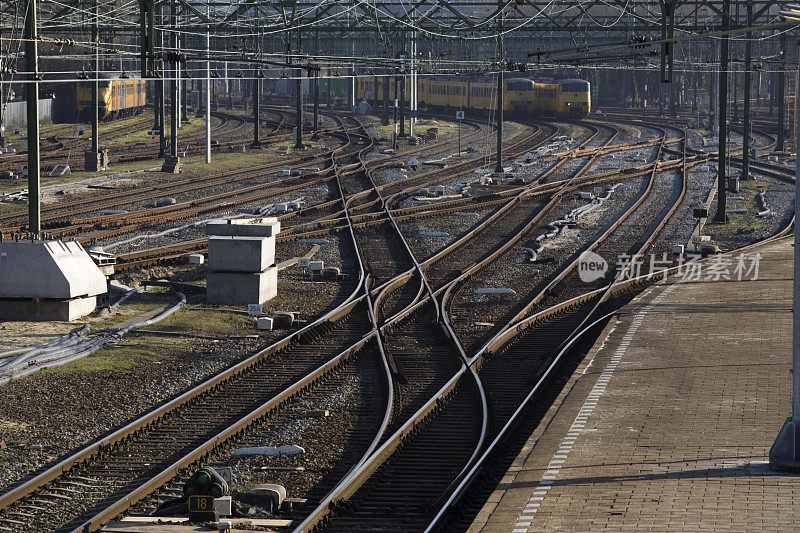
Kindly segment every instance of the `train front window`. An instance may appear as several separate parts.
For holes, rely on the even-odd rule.
[[[533,84],[526,82],[510,82],[505,85],[506,90],[515,91],[533,91]]]
[[[576,82],[577,83],[568,83],[562,84],[562,92],[584,92],[588,91],[588,84]]]

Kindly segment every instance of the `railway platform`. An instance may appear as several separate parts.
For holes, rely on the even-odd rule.
[[[787,238],[762,246],[757,279],[684,281],[676,277],[649,287],[610,321],[542,421],[526,442],[499,485],[470,526],[472,532],[594,531],[647,530],[652,531],[797,530],[800,523],[800,475],[772,473],[768,463],[769,450],[791,408],[792,244]]]

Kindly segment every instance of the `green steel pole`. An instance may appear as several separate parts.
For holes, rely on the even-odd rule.
[[[751,32],[746,33],[745,52],[744,94],[743,137],[742,172],[741,179],[745,180],[749,180],[750,152],[751,118],[751,71],[752,55]],[[751,27],[753,10],[752,0],[747,0],[747,25]]]
[[[40,163],[39,128],[39,114],[38,89],[39,85],[36,0],[28,0],[24,31],[26,62],[29,83],[26,84],[27,113],[28,174],[29,231],[38,236],[41,231]]]
[[[95,46],[94,69],[94,75],[95,79],[92,85],[92,99],[93,103],[92,118],[92,132],[91,151],[96,155],[99,151],[99,78],[100,72],[99,49],[99,1],[95,0],[94,11],[94,23],[92,29],[92,40]],[[94,170],[100,170],[98,167]]]
[[[728,67],[729,63],[728,36],[721,38],[720,68],[719,77],[719,127],[718,146],[719,150],[718,173],[717,210],[715,222],[725,223],[727,219],[726,210],[727,175],[726,171],[727,145],[727,107],[728,85]],[[724,31],[728,29],[729,19],[728,19],[730,0],[723,0],[722,27]]]
[[[503,173],[502,151],[503,119],[503,60],[502,13],[498,17],[497,39],[498,61],[499,65],[497,77],[497,136],[495,173]],[[498,0],[498,9],[502,10],[503,6],[503,0]]]
[[[178,76],[179,70],[179,63],[177,60],[173,63],[174,67],[171,76],[170,84],[171,102],[171,114],[170,151],[170,157],[177,158],[178,153],[177,140],[177,131],[180,126],[180,105],[179,80]],[[177,17],[177,9],[175,0],[171,4],[171,26],[174,32],[177,31],[176,21]],[[173,32],[172,41],[176,54],[178,51],[178,34]]]

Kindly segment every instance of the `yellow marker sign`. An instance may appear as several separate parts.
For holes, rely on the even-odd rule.
[[[189,497],[189,512],[210,512],[214,511],[214,499],[212,496],[204,495],[193,495]]]

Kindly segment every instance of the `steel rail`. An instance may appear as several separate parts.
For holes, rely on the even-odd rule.
[[[541,386],[549,379],[549,374],[557,367],[560,360],[581,337],[604,321],[618,313],[618,311],[612,311],[582,328],[568,343],[561,348],[556,357],[514,413],[482,455],[429,524],[425,531],[430,532],[434,530],[452,507],[458,503],[478,475],[489,457],[533,399]],[[515,337],[523,335],[536,322],[570,307],[612,290],[620,292],[651,281],[658,278],[666,279],[669,275],[677,272],[680,267],[676,266],[650,274],[612,284],[578,296],[535,314],[506,330],[484,346],[478,354],[480,356],[496,351],[513,341]],[[794,223],[794,217],[786,227],[777,234],[760,241],[726,253],[740,252],[757,248],[786,237]]]
[[[263,405],[191,452],[150,480],[99,513],[79,527],[76,531],[93,530],[130,507],[135,502],[148,495],[177,474],[180,469],[188,466],[292,395],[306,387],[364,346],[373,337],[377,337],[377,331],[375,327],[366,335],[337,356],[323,364],[293,385],[276,395]],[[353,310],[362,299],[369,301],[368,291],[360,297],[355,296],[367,282],[363,267],[359,259],[360,278],[355,290],[346,302],[313,323],[277,342],[268,348],[214,377],[154,411],[162,416],[187,400],[194,397],[247,367],[272,348],[278,349],[289,344],[294,338],[329,319],[333,320],[335,312],[343,315]],[[35,481],[50,481],[79,461],[99,451],[99,445],[105,442],[109,445],[120,440],[134,431],[146,426],[152,420],[146,416],[111,435],[102,441],[74,455],[13,491],[15,501],[36,489]],[[0,508],[7,507],[12,501],[11,492],[0,497]],[[369,452],[377,445],[377,441],[369,448]],[[49,473],[54,475],[48,479],[45,475]],[[391,412],[387,411],[384,418]]]
[[[442,399],[446,393],[452,391],[461,376],[470,365],[465,365],[445,386],[421,408],[399,429],[395,432],[358,472],[343,480],[334,492],[321,502],[318,506],[298,527],[295,531],[306,531],[326,516],[333,501],[349,498],[399,446],[408,433],[410,428],[414,428],[430,411],[433,403]],[[475,446],[473,453],[457,478],[467,471],[470,464],[477,460],[486,435],[486,422],[488,418],[488,402],[478,374],[471,368],[470,372],[482,395],[483,421],[479,444]],[[423,300],[406,309],[406,313],[410,313],[426,304],[428,300]],[[455,339],[455,333],[449,323],[444,316],[445,326]],[[397,315],[383,326],[384,328],[401,319],[401,315]],[[458,342],[461,352],[466,356]],[[451,281],[446,287],[453,286]],[[607,143],[614,138],[614,133]],[[589,167],[588,163],[583,168]],[[435,300],[436,296],[430,295]]]

